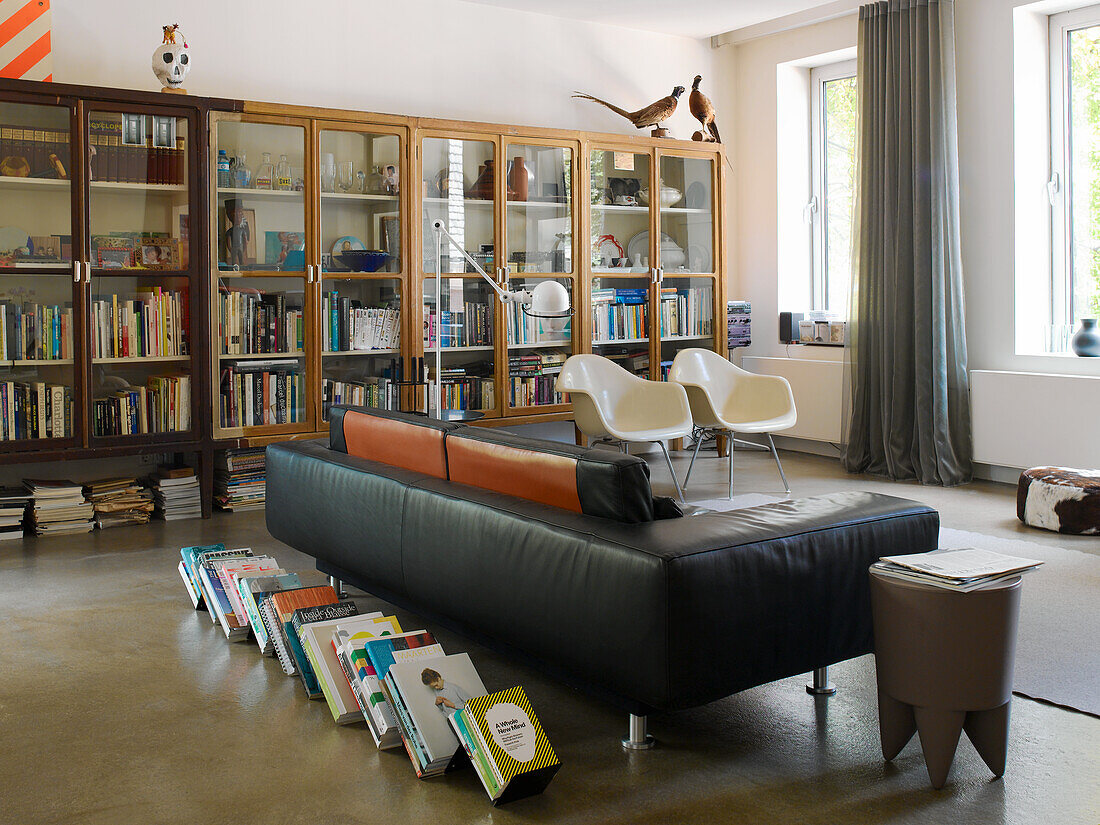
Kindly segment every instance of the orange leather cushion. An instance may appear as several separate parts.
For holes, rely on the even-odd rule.
[[[451,481],[494,491],[582,513],[577,486],[577,460],[571,457],[464,438],[447,438],[446,445],[449,476]]]
[[[411,470],[444,479],[447,479],[447,458],[444,445],[444,431],[395,419],[369,415],[349,410],[343,415],[343,434],[348,454]]]

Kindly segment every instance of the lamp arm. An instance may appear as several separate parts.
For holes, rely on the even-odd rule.
[[[507,283],[503,287],[492,277],[472,258],[462,246],[449,232],[441,219],[435,219],[432,225],[438,237],[445,237],[453,248],[460,252],[465,259],[474,269],[492,288],[502,302],[526,304],[530,303],[530,293],[525,290],[514,292],[507,288]]]

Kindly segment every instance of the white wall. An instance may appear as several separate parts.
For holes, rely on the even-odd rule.
[[[1013,11],[1022,0],[956,0],[958,126],[962,251],[967,307],[967,339],[970,369],[1100,376],[1100,360],[1015,354],[1014,196]],[[744,355],[787,357],[786,347],[778,343],[777,314],[782,309],[797,310],[801,307],[779,307],[777,274],[783,235],[777,215],[777,143],[776,76],[779,65],[856,45],[856,19],[854,15],[718,49],[719,72],[734,78],[718,109],[733,114],[732,157],[736,171],[732,181],[729,226],[731,268],[729,297],[753,300],[753,345]],[[1013,411],[975,399],[975,439],[984,446],[983,461],[996,461],[996,439],[986,438],[986,428],[1004,434]],[[839,353],[821,348],[797,348],[797,358],[836,359]],[[1095,440],[1093,429],[1081,428],[1070,437]],[[1002,453],[1010,465],[1011,445],[1006,439]]]
[[[151,52],[161,41],[161,25],[178,22],[191,47],[194,67],[186,84],[190,93],[415,115],[636,134],[630,123],[598,105],[569,98],[573,90],[589,92],[632,111],[669,93],[674,85],[689,87],[696,72],[711,80],[716,62],[709,43],[450,0],[422,0],[382,3],[363,0],[189,0],[181,3],[164,0],[53,0],[54,77],[56,81],[156,90],[160,88],[150,69]],[[689,138],[694,128],[685,99],[669,125],[676,137]]]

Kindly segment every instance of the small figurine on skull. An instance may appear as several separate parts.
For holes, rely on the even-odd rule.
[[[226,263],[237,268],[243,268],[247,262],[247,248],[251,235],[251,230],[245,214],[243,203],[240,199],[228,199],[225,204],[225,212],[229,227],[225,233]]]
[[[163,27],[163,43],[154,52],[152,58],[152,70],[164,87],[161,91],[187,94],[182,84],[191,67],[189,47],[179,30],[179,23]],[[177,32],[181,36],[177,42]]]

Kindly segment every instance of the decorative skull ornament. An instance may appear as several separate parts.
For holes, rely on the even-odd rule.
[[[175,27],[165,27],[165,42],[154,51],[152,58],[152,70],[166,90],[181,90],[185,79],[191,67],[189,48],[187,43],[181,37],[177,39],[175,35]]]

